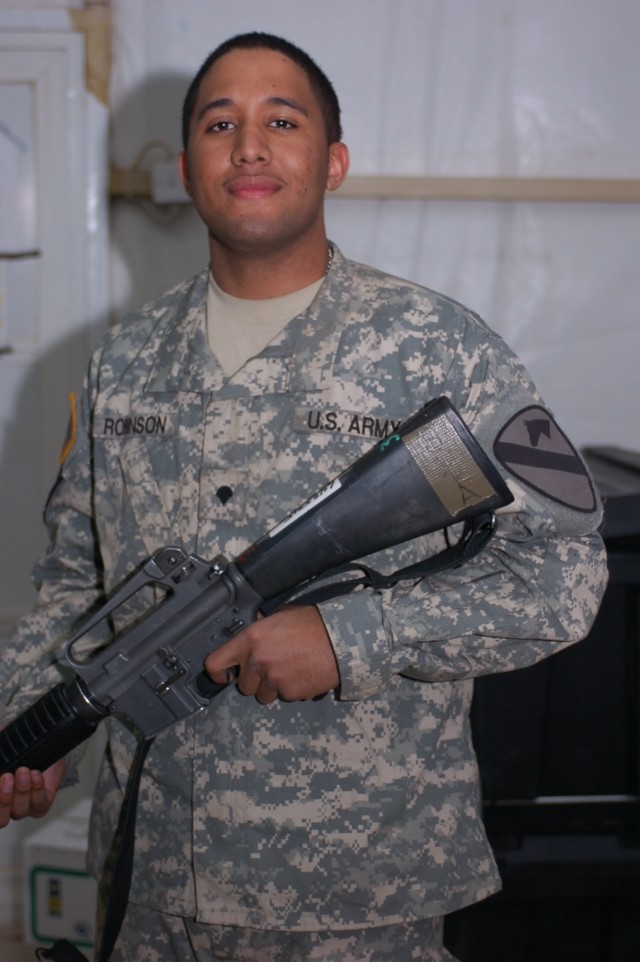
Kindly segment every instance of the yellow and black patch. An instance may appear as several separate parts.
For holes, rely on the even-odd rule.
[[[69,394],[70,410],[70,416],[64,440],[60,454],[59,461],[60,465],[63,464],[73,448],[76,439],[77,427],[76,402],[76,396],[73,392]]]

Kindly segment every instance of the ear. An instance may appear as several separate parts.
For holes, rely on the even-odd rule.
[[[348,148],[343,142],[335,142],[329,145],[329,156],[326,189],[330,191],[335,191],[342,185],[348,173],[350,161]]]
[[[178,159],[178,171],[181,181],[186,192],[190,196],[192,196],[191,184],[187,154],[184,150],[180,152]]]

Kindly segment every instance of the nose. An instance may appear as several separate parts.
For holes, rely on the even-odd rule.
[[[232,162],[238,165],[258,163],[266,163],[270,158],[270,150],[266,136],[260,126],[256,124],[244,124],[237,131],[232,152]]]

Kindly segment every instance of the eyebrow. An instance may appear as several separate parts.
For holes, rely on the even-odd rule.
[[[310,116],[307,110],[302,104],[295,100],[288,98],[276,96],[266,98],[265,103],[269,105],[278,106],[285,106],[306,117]],[[202,107],[197,116],[197,120],[201,120],[206,114],[217,109],[233,107],[234,101],[230,98],[220,98],[209,102]]]

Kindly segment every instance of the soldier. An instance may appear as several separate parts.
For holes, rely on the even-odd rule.
[[[112,957],[115,962],[146,960],[345,960],[452,959],[442,944],[443,916],[498,890],[499,878],[479,815],[478,776],[467,719],[474,676],[527,666],[587,635],[607,580],[598,501],[584,466],[513,353],[477,316],[443,295],[346,260],[325,234],[323,192],[340,187],[348,171],[348,152],[341,140],[339,105],[330,82],[304,52],[275,36],[250,34],[230,39],[210,55],[192,82],[184,102],[181,176],[208,231],[210,266],[111,329],[92,359],[76,418],[77,430],[46,508],[52,546],[34,571],[40,595],[34,612],[20,623],[1,657],[6,718],[13,717],[60,679],[54,652],[79,618],[159,546],[178,541],[201,557],[234,556],[370,447],[373,434],[398,423],[435,396],[447,394],[508,482],[514,497],[487,549],[461,568],[380,591],[366,590],[311,606],[287,607],[253,624],[206,658],[205,668],[216,682],[236,681],[209,708],[157,736],[147,758],[140,788],[134,868],[128,911]],[[93,806],[90,864],[102,876],[135,749],[135,738],[114,720]],[[0,819],[47,812],[72,758],[42,774],[25,770],[1,779]],[[384,552],[379,566],[390,571],[434,553],[444,541],[437,533]]]

